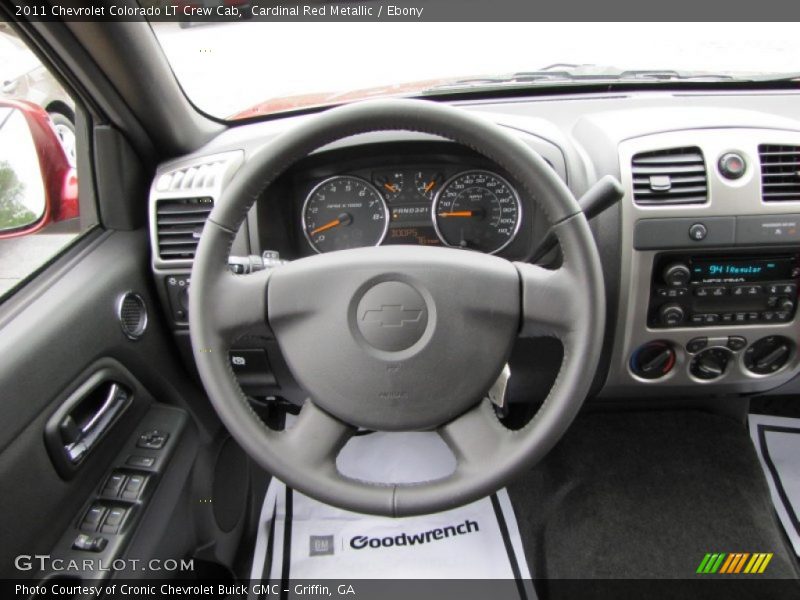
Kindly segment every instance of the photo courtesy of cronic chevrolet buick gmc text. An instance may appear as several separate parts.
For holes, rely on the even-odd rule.
[[[297,22],[104,19],[27,18],[1,3],[0,80],[7,81],[0,109],[0,575],[14,597],[437,598],[800,598],[800,313],[800,46],[794,26],[616,24],[458,23]],[[161,9],[191,2],[97,0],[86,5]],[[197,2],[249,14],[255,2]],[[46,97],[69,109],[67,125]]]

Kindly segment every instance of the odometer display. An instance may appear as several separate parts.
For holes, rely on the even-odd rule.
[[[477,170],[460,173],[446,182],[433,203],[433,219],[439,236],[445,245],[491,253],[496,253],[511,243],[516,235],[521,221],[521,206],[517,193],[507,181],[498,175],[487,171]]]
[[[313,249],[319,253],[352,248],[379,245],[385,237],[388,225],[388,209],[382,196],[372,184],[358,177],[350,176],[336,176],[322,182],[313,188],[305,200],[302,212],[302,224],[306,238]]]

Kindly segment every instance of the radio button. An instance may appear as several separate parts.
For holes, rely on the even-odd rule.
[[[732,292],[734,296],[757,296],[762,294],[763,290],[762,286],[758,285],[739,285],[734,287]]]
[[[781,321],[788,321],[791,317],[791,313],[787,311],[776,311],[775,314],[776,320]]]
[[[693,315],[692,315],[690,320],[692,324],[697,325],[701,325],[704,323],[705,315],[703,314],[695,314]]]
[[[771,322],[775,320],[776,319],[775,314],[773,311],[766,311],[762,313],[762,320],[766,322]]]
[[[704,316],[704,323],[707,324],[714,324],[718,322],[719,322],[720,318],[718,314],[707,314],[705,315]]]
[[[724,286],[702,286],[695,289],[695,295],[698,297],[719,297],[727,295],[727,288]]]
[[[757,312],[749,312],[751,313],[747,313],[747,317],[748,321],[756,321],[760,320],[760,314]]]
[[[708,344],[708,337],[697,337],[689,341],[686,346],[686,350],[691,354],[694,354],[704,349]]]
[[[682,288],[658,288],[656,291],[656,296],[663,298],[679,298],[686,297],[689,291],[688,288],[680,287]]]
[[[793,283],[787,284],[771,284],[766,287],[767,293],[770,295],[794,295],[797,290],[797,285]]]
[[[746,322],[747,318],[747,313],[735,313],[734,318],[735,322],[740,323]]]
[[[732,313],[725,313],[720,315],[721,317],[721,321],[724,323],[730,323],[734,321],[734,314]]]

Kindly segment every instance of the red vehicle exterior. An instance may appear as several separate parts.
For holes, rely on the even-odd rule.
[[[28,101],[2,99],[0,105],[16,109],[24,115],[29,127],[37,153],[42,174],[45,193],[45,209],[40,219],[34,224],[17,230],[0,233],[0,239],[29,235],[41,230],[49,224],[78,217],[79,212],[77,176],[75,169],[71,167],[47,113],[42,107]]]

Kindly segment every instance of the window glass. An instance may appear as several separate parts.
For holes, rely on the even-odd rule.
[[[76,167],[75,102],[65,91],[58,81],[5,23],[0,22],[0,300],[8,295],[25,279],[54,257],[94,222],[80,216]]]

